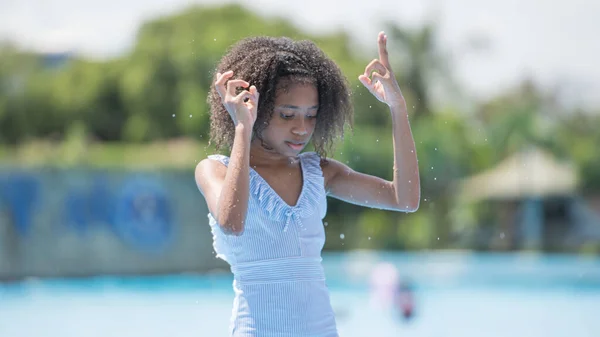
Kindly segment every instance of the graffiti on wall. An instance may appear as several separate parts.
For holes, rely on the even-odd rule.
[[[171,213],[166,192],[160,184],[155,180],[140,178],[135,178],[127,181],[116,197],[116,206],[113,213],[114,217],[112,221],[114,232],[123,240],[142,249],[154,249],[163,247],[167,242],[170,236],[172,230],[171,221]]]
[[[35,210],[35,206],[38,201],[39,191],[39,182],[34,175],[23,173],[14,173],[0,177],[0,207],[8,211],[9,217],[18,234],[24,236],[29,233],[32,220],[32,215]]]
[[[47,219],[56,223],[61,224],[83,236],[93,226],[105,226],[117,237],[130,247],[140,250],[153,251],[164,249],[169,242],[173,231],[173,214],[168,193],[159,179],[151,176],[133,175],[123,180],[112,188],[108,177],[100,175],[91,175],[91,182],[83,187],[68,188],[62,193],[44,190],[43,180],[34,174],[23,173],[11,174],[0,176],[0,208],[8,212],[10,221],[20,236],[25,236],[31,231],[34,222],[33,214],[46,211],[43,204],[50,196],[63,195],[64,197],[59,201],[63,209],[59,212],[61,219]]]

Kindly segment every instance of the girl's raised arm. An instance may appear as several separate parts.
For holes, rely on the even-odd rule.
[[[390,66],[386,44],[388,39],[382,31],[378,37],[379,57],[367,65],[364,73],[360,75],[359,79],[376,98],[389,106],[392,118],[394,166],[393,171],[393,181],[387,181],[381,178],[353,171],[344,164],[334,160],[330,160],[331,164],[324,167],[324,172],[326,176],[326,188],[331,196],[356,204],[370,207],[409,212],[413,212],[418,209],[420,201],[420,179],[415,144],[409,123],[406,103]]]
[[[210,212],[225,232],[235,235],[239,235],[243,233],[248,204],[249,192],[249,156],[253,125],[256,120],[259,95],[255,87],[251,86],[248,90],[244,90],[236,96],[236,87],[248,88],[249,84],[242,80],[227,80],[234,74],[230,71],[223,74],[218,73],[215,84],[217,91],[221,97],[226,108],[235,124],[235,136],[228,165],[226,168],[223,164],[207,158],[203,160],[196,166],[195,175],[196,182],[207,203]]]

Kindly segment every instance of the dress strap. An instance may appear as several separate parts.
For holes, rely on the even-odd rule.
[[[301,154],[303,158],[303,163],[305,166],[304,172],[308,173],[312,177],[322,177],[323,175],[322,169],[320,163],[321,165],[321,158],[318,153],[314,152],[306,152]]]
[[[215,160],[220,162],[226,166],[228,166],[230,158],[224,155],[218,154],[213,154],[215,155],[210,155],[206,158],[212,159],[210,160]]]

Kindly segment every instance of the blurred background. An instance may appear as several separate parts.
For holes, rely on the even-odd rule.
[[[341,336],[599,336],[600,278],[600,47],[598,42],[600,3],[586,0],[521,2],[493,0],[413,1],[375,0],[359,2],[254,0],[249,2],[172,0],[132,1],[2,0],[0,8],[0,337],[66,336],[227,336],[233,296],[229,266],[214,256],[205,203],[193,180],[195,163],[216,151],[208,142],[209,120],[206,98],[215,64],[231,44],[246,36],[269,35],[313,40],[339,65],[352,84],[356,123],[332,155],[360,171],[392,179],[391,122],[386,108],[367,92],[356,78],[376,55],[376,33],[386,30],[391,61],[410,108],[421,173],[422,199],[418,213],[405,214],[362,208],[329,199],[323,260]]]

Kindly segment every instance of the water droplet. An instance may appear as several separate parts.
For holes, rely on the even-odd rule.
[[[214,37],[214,41],[217,41],[216,37],[215,39]]]
[[[328,222],[324,222],[324,226],[327,227],[328,226]]]
[[[437,148],[433,149],[436,151],[437,151]]]
[[[439,237],[437,237],[438,242],[439,241]]]
[[[502,231],[500,234],[500,238],[503,239],[504,239],[505,235]]]
[[[177,115],[173,114],[172,113],[172,117],[175,117]]]
[[[377,139],[376,142],[379,142],[379,139]]]
[[[432,170],[435,168],[432,166],[431,169]]]
[[[425,198],[424,201],[427,202],[427,198]]]
[[[341,235],[340,233],[340,239],[342,239],[342,241],[345,237],[346,236],[342,233]]]
[[[192,118],[192,115],[190,113],[189,118]]]
[[[372,108],[371,104],[370,106],[369,104],[369,108]]]
[[[488,140],[486,137],[485,141],[487,142]]]
[[[437,177],[434,177],[434,180],[437,180]]]

